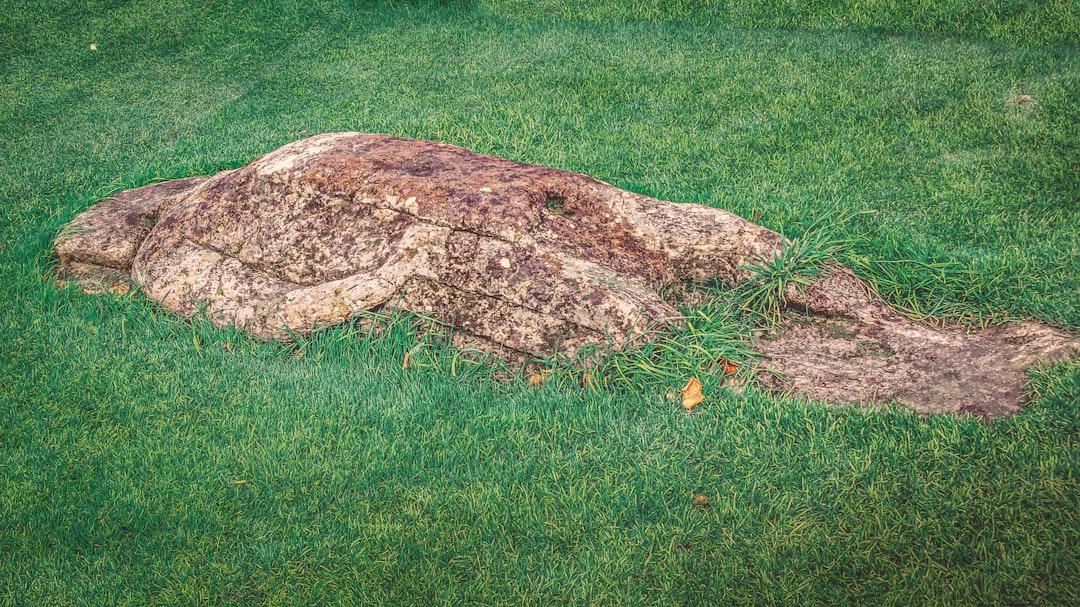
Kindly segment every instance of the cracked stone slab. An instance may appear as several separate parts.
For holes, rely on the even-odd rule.
[[[394,307],[428,314],[453,325],[464,339],[514,356],[571,355],[587,344],[619,347],[650,330],[679,323],[677,310],[660,293],[675,283],[716,279],[731,286],[747,278],[745,264],[766,261],[782,251],[782,236],[728,212],[700,205],[671,203],[628,192],[584,175],[492,157],[447,144],[360,133],[329,133],[288,144],[237,170],[153,184],[123,192],[87,209],[58,234],[56,248],[64,273],[94,286],[128,279],[165,308],[188,317],[202,310],[215,324],[236,326],[262,339],[284,339],[348,321],[365,311]],[[1026,366],[1066,355],[1075,338],[1031,322],[973,338],[927,328],[896,315],[847,270],[837,267],[803,292],[789,292],[789,300],[814,322],[784,322],[785,330],[760,343],[772,371],[768,381],[774,388],[833,402],[897,401],[922,411],[965,410],[988,416],[1019,409]],[[966,399],[957,399],[958,391],[933,388],[943,384],[940,359],[931,369],[929,352],[951,352],[949,372],[959,374],[958,386],[990,381]],[[826,322],[849,323],[850,340],[834,344]],[[980,371],[994,364],[1016,370],[1005,375]]]

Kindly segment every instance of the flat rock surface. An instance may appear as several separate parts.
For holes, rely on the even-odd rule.
[[[758,341],[757,348],[764,356],[764,368],[759,377],[766,386],[826,402],[856,404],[898,404],[925,413],[967,413],[991,419],[1019,412],[1025,400],[1026,369],[1038,364],[1061,360],[1076,354],[1080,341],[1065,332],[1031,321],[998,325],[975,332],[961,328],[941,329],[910,321],[879,301],[853,273],[841,267],[836,269],[801,293],[790,293],[788,299],[811,313],[793,309],[786,310],[779,328]]]
[[[588,344],[619,347],[638,334],[680,322],[678,312],[660,293],[671,284],[712,279],[733,285],[748,277],[743,265],[770,260],[785,242],[779,234],[720,209],[661,201],[628,192],[583,175],[491,157],[445,144],[358,133],[329,133],[289,144],[233,171],[154,184],[123,192],[86,210],[61,232],[55,244],[64,273],[101,288],[129,279],[149,297],[185,317],[202,311],[218,325],[234,325],[260,338],[284,339],[348,321],[365,311],[394,307],[429,314],[454,326],[468,341],[507,356],[571,355]],[[922,327],[896,315],[848,271],[838,267],[804,293],[788,294],[811,321],[785,323],[782,331],[760,345],[770,364],[769,386],[832,402],[900,402],[923,411],[968,411],[989,416],[1014,411],[1020,406],[1025,367],[1044,359],[1066,356],[1073,338],[1038,324],[1018,325],[973,338]],[[943,365],[932,363],[931,351],[947,357],[969,397],[957,401],[958,389],[940,389]],[[989,373],[990,365],[1015,371]],[[847,327],[830,333],[830,321]]]

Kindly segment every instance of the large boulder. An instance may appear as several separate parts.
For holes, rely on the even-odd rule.
[[[746,264],[771,260],[785,245],[782,236],[721,209],[665,202],[628,192],[579,174],[495,158],[445,144],[358,133],[330,133],[289,144],[233,171],[154,184],[115,195],[80,214],[56,239],[62,270],[91,285],[130,280],[148,296],[185,317],[202,311],[218,325],[234,325],[258,337],[286,339],[349,320],[366,311],[392,307],[427,314],[448,323],[473,342],[506,355],[546,356],[556,353],[572,354],[587,344],[622,346],[630,339],[679,321],[678,311],[661,295],[669,285],[711,279],[734,285],[747,277]],[[1017,408],[1025,365],[1066,352],[1070,337],[1042,326],[1003,331],[985,355],[1011,369],[1008,392],[964,400],[961,390],[927,399],[904,397],[915,387],[947,382],[956,369],[918,360],[930,351],[951,352],[944,341],[967,352],[970,337],[918,326],[895,314],[848,271],[838,267],[805,290],[791,290],[788,301],[819,319],[841,318],[857,327],[843,332],[880,343],[870,352],[839,346],[811,331],[818,324],[801,322],[775,336],[765,348],[776,387],[840,402],[898,400],[925,410],[996,410],[991,401]],[[980,369],[966,369],[959,387],[980,381]],[[849,372],[866,356],[873,376]],[[832,358],[844,372],[829,374]]]
[[[718,276],[733,282],[739,278],[739,264],[773,254],[782,237],[727,212],[696,205],[675,205],[627,192],[582,175],[490,157],[445,144],[355,133],[332,133],[288,144],[240,169],[211,176],[159,183],[118,194],[82,213],[56,241],[61,263],[71,273],[90,276],[97,267],[128,273],[148,296],[185,317],[202,309],[219,325],[233,324],[262,338],[285,338],[346,321],[366,310],[391,306],[432,314],[468,333],[514,351],[537,356],[611,339],[616,343],[679,315],[659,294],[661,287],[678,281]]]

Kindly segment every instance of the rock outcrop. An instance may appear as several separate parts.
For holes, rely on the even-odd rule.
[[[486,156],[445,144],[358,133],[331,133],[288,144],[235,171],[153,184],[118,194],[81,213],[56,239],[62,271],[91,285],[131,281],[149,297],[184,317],[202,311],[218,325],[234,325],[260,338],[285,338],[347,321],[366,311],[394,307],[427,314],[450,324],[474,342],[507,355],[572,354],[586,344],[621,346],[649,330],[679,322],[677,311],[660,293],[671,284],[712,279],[734,285],[748,277],[744,265],[772,259],[785,243],[778,234],[725,211],[694,204],[674,204],[627,192],[583,175]],[[970,410],[987,415],[1018,408],[1025,367],[1041,359],[1064,356],[1071,344],[1071,336],[1034,324],[997,329],[991,336],[970,336],[927,328],[897,316],[848,271],[838,267],[804,291],[789,292],[792,304],[821,322],[795,323],[763,344],[774,387],[836,402],[899,400],[922,410]],[[993,367],[995,377],[1009,367],[1008,388],[964,396]],[[827,321],[852,325],[826,339],[814,332]],[[927,360],[936,351],[962,364]],[[957,386],[929,393],[919,386]],[[986,356],[958,356],[975,348]]]

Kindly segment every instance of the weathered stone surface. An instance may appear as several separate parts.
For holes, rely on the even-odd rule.
[[[156,184],[121,193],[87,210],[57,237],[56,247],[65,272],[90,283],[108,283],[128,276],[145,294],[185,317],[202,310],[217,324],[237,326],[261,338],[285,338],[346,321],[364,311],[388,307],[427,313],[449,323],[473,341],[506,353],[546,356],[554,352],[572,353],[585,344],[620,345],[649,329],[678,322],[678,313],[659,293],[672,283],[717,278],[732,285],[745,278],[744,263],[772,259],[784,242],[780,235],[725,211],[692,204],[674,204],[627,192],[582,175],[485,156],[445,144],[355,133],[331,133],[288,144],[235,171]],[[826,371],[832,358],[846,364],[855,359],[806,333],[811,323],[795,325],[762,348],[780,378],[773,385],[835,402],[881,401],[880,393],[925,410],[949,409],[950,394],[909,399],[896,390],[875,391],[874,383],[901,377],[916,384],[943,381],[941,374],[909,357],[873,360],[883,371],[873,378]],[[909,340],[920,344],[969,339],[911,324],[869,294],[856,277],[839,268],[804,293],[792,292],[789,298],[817,318],[847,318],[872,340],[887,332],[889,348],[903,353]],[[1067,349],[1069,337],[1038,326],[1044,338],[1017,343],[1004,336],[999,354],[1018,370],[1007,395],[995,390],[985,396],[1017,406],[1024,367],[1043,355],[1059,356]],[[978,411],[997,406],[978,401]]]
[[[1039,363],[1061,360],[1077,353],[1080,341],[1067,333],[1031,321],[992,326],[981,331],[941,330],[903,318],[880,300],[849,270],[837,267],[802,292],[788,291],[789,308],[779,329],[756,344],[765,358],[764,372],[759,375],[765,385],[825,402],[848,403],[897,403],[924,413],[966,413],[991,418],[1012,414],[1022,409],[1027,369]]]
[[[657,293],[665,283],[717,275],[733,281],[739,278],[737,266],[757,256],[771,256],[781,236],[726,212],[695,205],[673,205],[626,192],[585,176],[476,154],[454,146],[375,135],[340,133],[317,136],[285,146],[234,172],[153,185],[125,192],[86,211],[56,241],[62,265],[74,274],[87,274],[87,264],[126,271],[147,295],[180,314],[191,315],[201,308],[218,324],[235,324],[260,337],[281,338],[340,323],[365,310],[389,305],[434,314],[467,332],[518,352],[541,355],[611,338],[615,343],[678,315]]]

